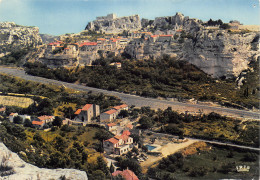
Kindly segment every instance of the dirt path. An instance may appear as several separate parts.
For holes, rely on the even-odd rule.
[[[148,159],[140,164],[143,169],[144,174],[148,169],[148,168],[154,164],[156,164],[160,159],[176,152],[183,148],[187,147],[196,142],[199,142],[196,140],[189,140],[189,141],[182,143],[176,144],[178,143],[168,143],[168,144],[164,146],[163,145],[161,150],[162,156],[157,157],[149,155],[148,154]]]

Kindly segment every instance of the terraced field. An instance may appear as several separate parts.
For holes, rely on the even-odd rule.
[[[4,96],[0,95],[0,105],[7,106],[15,106],[25,108],[29,107],[33,102],[33,100],[29,98],[23,97],[8,96]]]

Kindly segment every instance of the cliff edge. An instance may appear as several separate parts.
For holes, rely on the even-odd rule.
[[[22,160],[17,154],[10,151],[4,144],[0,142],[0,179],[3,180],[28,180],[26,179],[35,180],[50,180],[48,179],[56,180],[64,178],[72,180],[87,180],[88,178],[86,172],[73,169],[53,169],[39,168],[33,165],[27,163]]]

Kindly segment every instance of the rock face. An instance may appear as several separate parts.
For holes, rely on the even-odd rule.
[[[186,34],[182,39],[180,34],[175,33],[178,37],[178,39],[172,38],[167,41],[160,41],[160,37],[156,41],[141,39],[136,39],[130,42],[125,50],[132,58],[141,59],[157,58],[165,54],[167,54],[178,59],[187,61],[195,65],[208,74],[212,75],[214,77],[226,76],[227,78],[237,76],[244,70],[248,68],[248,64],[259,56],[259,40],[259,36],[256,32],[244,33],[233,33],[223,30],[216,30],[212,31],[203,29],[192,33]]]
[[[29,27],[16,25],[15,23],[11,22],[0,22],[0,52],[1,56],[2,56],[15,49],[19,49],[22,47],[35,47],[41,44],[42,44],[42,40],[39,34],[39,28],[37,27]]]
[[[253,32],[244,34],[240,33],[235,33],[235,34],[222,30],[215,31],[211,32],[207,30],[205,31],[200,31],[196,34],[196,38],[186,40],[182,49],[184,53],[182,58],[197,66],[205,72],[216,77],[226,76],[229,77],[235,76],[236,77],[244,70],[248,68],[248,64],[257,57],[259,56],[259,46],[258,42],[253,42],[257,35],[257,34]],[[253,48],[254,46],[258,46],[257,48]]]
[[[116,15],[114,14],[108,14],[107,16],[101,17],[97,17],[95,21],[90,22],[86,27],[86,30],[99,31],[99,32],[112,33],[120,33],[124,31],[124,30],[131,31],[135,31],[141,29],[141,21],[139,17],[139,15],[136,15],[124,17],[116,17]]]
[[[184,16],[184,15],[180,13],[175,13],[177,14],[173,16],[159,17],[155,18],[154,22],[153,22],[152,26],[156,27],[157,29],[160,28],[167,29],[165,28],[174,29],[172,28],[179,29],[183,29],[189,31],[197,31],[200,29],[202,21],[201,21],[197,19],[191,19],[187,16]]]
[[[14,153],[7,149],[7,147],[2,143],[0,143],[0,157],[1,167],[8,167],[10,168],[5,168],[6,170],[0,172],[2,175],[0,178],[2,180],[24,180],[28,179],[33,180],[47,180],[51,179],[56,180],[61,179],[61,177],[65,177],[66,179],[75,180],[87,180],[88,178],[86,172],[72,169],[51,169],[39,168],[25,162],[21,159],[19,157],[16,153]]]

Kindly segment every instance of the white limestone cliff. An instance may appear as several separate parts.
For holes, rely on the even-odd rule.
[[[11,169],[4,172],[3,168],[1,169],[0,174],[0,180],[57,180],[65,177],[66,179],[75,180],[87,180],[88,178],[86,172],[78,170],[72,169],[53,169],[39,168],[33,165],[27,163],[22,160],[17,154],[10,151],[4,144],[0,142],[0,166],[3,167],[11,167]]]

